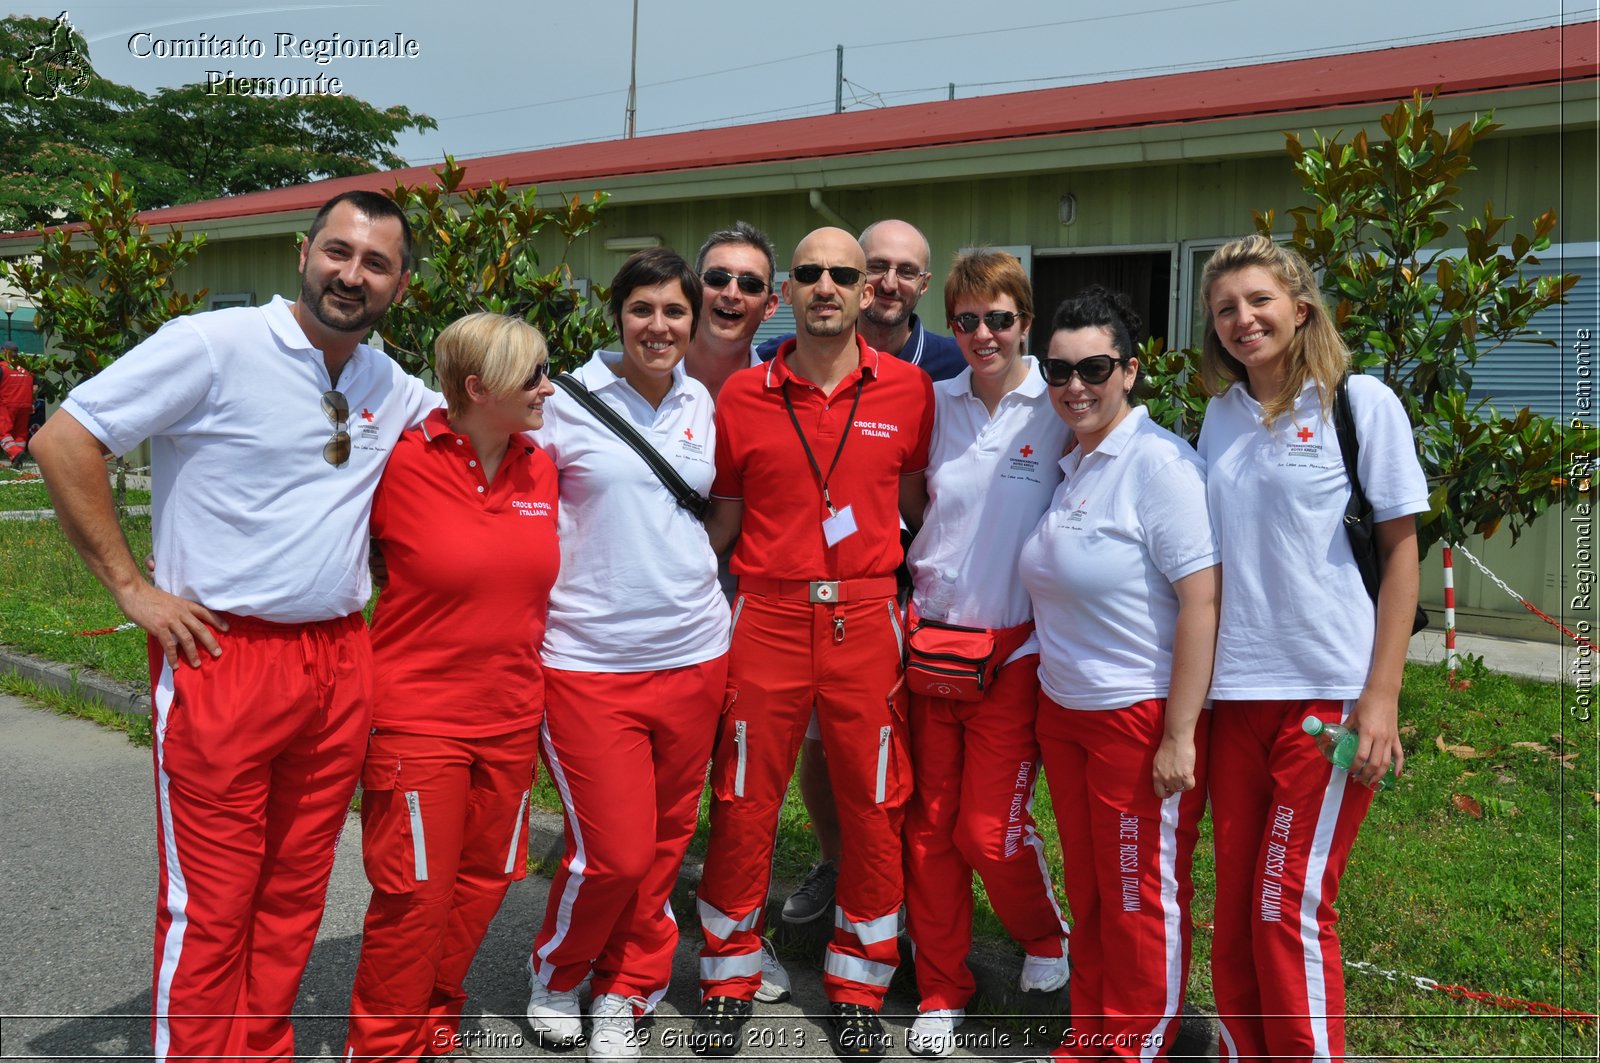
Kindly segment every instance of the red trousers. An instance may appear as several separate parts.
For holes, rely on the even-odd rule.
[[[14,458],[25,450],[29,439],[29,428],[32,411],[31,398],[27,406],[0,406],[0,451],[6,459]]]
[[[972,874],[980,874],[994,911],[1010,934],[1032,955],[1060,957],[1066,928],[1056,901],[1031,810],[1040,757],[1034,722],[1038,712],[1038,655],[1030,655],[1007,664],[981,701],[969,702],[912,696],[910,707],[911,750],[915,783],[905,816],[905,862],[907,929],[914,945],[921,1010],[964,1008],[976,988],[966,962],[972,938]]]
[[[1168,1059],[1176,1037],[1190,967],[1193,852],[1205,807],[1209,713],[1202,712],[1196,726],[1196,788],[1161,799],[1153,789],[1152,766],[1164,732],[1165,699],[1156,699],[1109,711],[1073,710],[1041,695],[1038,734],[1062,845],[1064,883],[1073,918],[1072,1032],[1055,1054],[1055,1059]]]
[[[726,681],[726,655],[699,664],[653,672],[601,673],[546,669],[547,708],[542,733],[546,765],[563,801],[566,851],[551,885],[543,924],[532,947],[535,973],[548,988],[571,991],[593,971],[592,993],[644,997],[653,1008],[669,985],[678,930],[669,899],[698,818],[699,801]]]
[[[712,768],[711,836],[698,905],[705,942],[701,957],[701,994],[751,999],[760,983],[760,943],[779,813],[807,725],[816,707],[843,839],[834,935],[826,954],[823,983],[829,1001],[879,1006],[898,962],[898,910],[903,899],[901,830],[911,779],[906,730],[906,703],[901,672],[902,629],[892,596],[827,605],[742,593],[736,601],[727,690]]]
[[[290,626],[231,616],[229,632],[214,632],[223,654],[196,667],[170,668],[157,644],[151,644],[159,863],[152,1030],[155,1060],[242,1057],[289,1060],[295,1053],[290,1015],[321,918],[338,838],[360,770],[370,717],[372,660],[366,625],[358,613],[332,621]]]
[[[364,922],[361,950],[351,1001],[349,1030],[343,1059],[405,1060],[428,1054],[446,1054],[453,1046],[466,996],[462,983],[511,882],[526,876],[528,799],[538,747],[538,729],[528,729],[481,739],[373,731],[362,776],[362,856],[373,891]]]
[[[1214,711],[1210,795],[1214,825],[1217,888],[1212,977],[1221,1030],[1219,1058],[1336,1061],[1344,1058],[1344,986],[1335,905],[1340,877],[1374,794],[1326,761],[1299,726],[1304,716],[1314,714],[1328,722],[1340,722],[1348,710],[1346,702],[1316,701],[1217,701]]]

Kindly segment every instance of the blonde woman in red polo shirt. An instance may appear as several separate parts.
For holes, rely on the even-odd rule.
[[[536,437],[557,464],[561,480],[563,565],[552,599],[543,650],[550,699],[542,730],[545,761],[565,807],[566,847],[531,954],[528,1021],[547,1043],[571,1043],[582,1033],[577,987],[591,974],[589,1059],[639,1058],[634,1019],[652,1010],[668,988],[678,933],[668,899],[697,820],[698,805],[725,688],[730,612],[717,581],[717,562],[701,520],[681,506],[644,458],[574,396],[560,391]],[[708,493],[713,477],[714,434],[711,396],[682,364],[702,311],[703,283],[690,265],[674,251],[657,247],[629,258],[612,282],[609,305],[623,349],[598,352],[572,375],[591,396],[623,420],[697,492]]]
[[[454,1046],[464,997],[463,979],[511,881],[525,876],[527,803],[545,698],[537,649],[544,633],[548,596],[558,569],[556,470],[550,458],[520,434],[542,425],[544,401],[551,395],[545,341],[536,329],[517,319],[479,312],[449,325],[436,340],[436,372],[448,404],[398,440],[374,499],[371,530],[389,571],[371,625],[376,672],[373,724],[362,781],[362,849],[373,893],[366,915],[344,1058],[401,1059],[447,1054]]]

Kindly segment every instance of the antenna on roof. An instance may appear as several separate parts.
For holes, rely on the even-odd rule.
[[[635,136],[636,110],[636,93],[637,85],[636,74],[638,17],[639,7],[638,0],[633,0],[632,25],[632,35],[630,53],[630,79],[627,98],[625,121],[624,137],[630,139]]]

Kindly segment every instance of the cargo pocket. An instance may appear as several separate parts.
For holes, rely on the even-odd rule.
[[[729,690],[725,695],[717,744],[714,755],[712,778],[713,793],[720,800],[732,800],[744,797],[748,760],[750,722],[735,717],[738,698],[738,690]]]
[[[891,807],[902,807],[909,797],[912,783],[912,770],[910,761],[906,698],[903,679],[899,680],[886,698],[890,722],[877,728],[876,769],[874,779],[874,803]]]
[[[363,865],[374,891],[399,894],[413,892],[418,882],[428,879],[422,803],[419,793],[402,789],[400,760],[392,756],[369,756],[363,767],[362,780],[363,795],[361,812]]]
[[[514,882],[527,876],[527,866],[529,799],[531,791],[524,790],[513,826],[504,872]]]

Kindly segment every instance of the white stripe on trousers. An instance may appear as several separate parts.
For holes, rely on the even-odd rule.
[[[1159,1054],[1166,1040],[1166,1032],[1181,1005],[1183,960],[1182,913],[1178,901],[1178,885],[1176,877],[1177,847],[1176,835],[1183,792],[1171,794],[1160,802],[1158,860],[1161,910],[1163,914],[1165,996],[1162,1016],[1144,1039],[1140,1054],[1141,1060],[1153,1059]]]
[[[555,930],[549,942],[536,953],[536,975],[546,986],[554,973],[554,966],[544,961],[562,942],[571,926],[571,915],[586,871],[586,851],[580,824],[576,815],[567,779],[556,751],[546,722],[541,724],[540,733],[546,757],[547,766],[560,794],[565,812],[565,819],[571,830],[574,842],[574,855],[567,865],[568,879],[558,906]]]
[[[1331,1060],[1324,959],[1321,947],[1318,914],[1323,894],[1323,885],[1348,781],[1348,773],[1330,767],[1330,776],[1317,817],[1311,849],[1306,863],[1299,917],[1300,933],[1306,982],[1308,1019],[1313,1041],[1313,1059],[1320,1062]],[[1343,707],[1343,716],[1348,716],[1353,703],[1346,701]]]
[[[167,889],[161,900],[170,920],[162,945],[162,953],[157,977],[153,1047],[157,1063],[165,1063],[170,1045],[170,1027],[171,987],[179,962],[188,921],[187,910],[188,891],[175,840],[166,761],[165,739],[175,698],[173,667],[169,661],[163,663],[154,696],[156,714],[155,743],[158,783],[158,805],[164,843],[161,856],[167,880]]]

